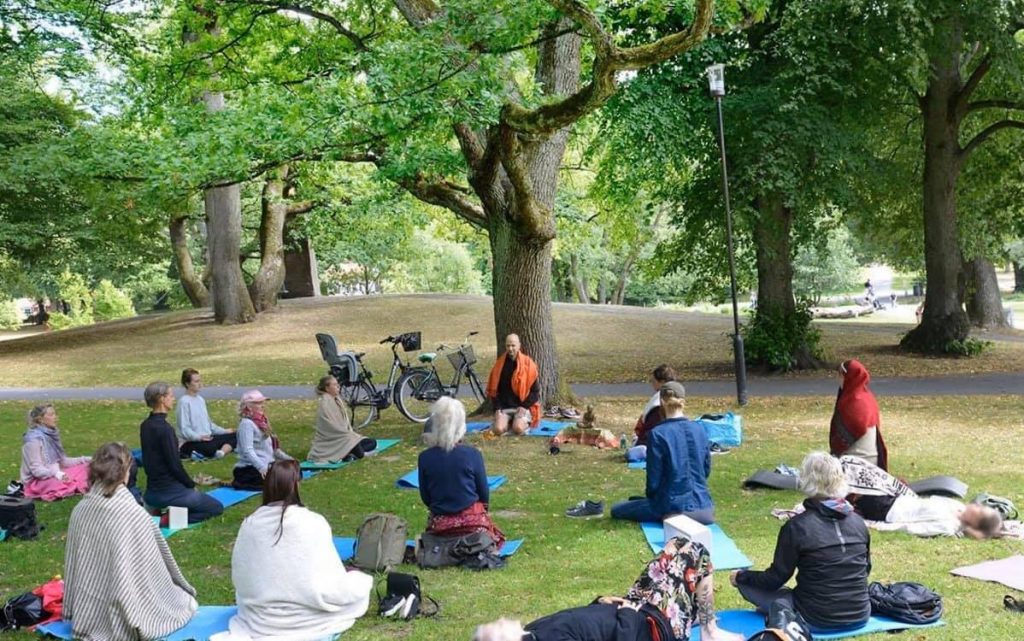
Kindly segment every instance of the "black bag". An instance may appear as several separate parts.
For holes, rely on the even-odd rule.
[[[13,497],[9,496],[0,496],[0,529],[8,530],[8,534],[25,540],[36,538],[42,528],[37,524],[34,502],[30,499]]]
[[[872,582],[868,588],[872,614],[886,616],[901,622],[913,624],[926,624],[938,621],[943,613],[943,605],[941,596],[921,584],[912,582],[899,582],[888,584]]]
[[[812,641],[812,634],[806,621],[796,610],[791,607],[788,601],[780,599],[771,603],[766,620],[766,628],[751,636],[747,641]]]
[[[469,560],[493,551],[494,541],[488,532],[479,531],[467,535],[452,537],[444,537],[424,532],[417,543],[417,563],[424,568],[439,568],[460,565]]]
[[[34,625],[42,621],[44,617],[42,598],[30,592],[16,596],[8,600],[0,613],[0,630],[13,630]]]
[[[232,488],[239,490],[261,491],[263,487],[263,477],[257,468],[253,466],[233,467],[233,479],[231,485]]]
[[[386,594],[381,598],[378,592],[378,613],[382,616],[393,617],[405,620],[410,620],[418,616],[428,617],[437,614],[439,608],[436,601],[426,596],[426,600],[433,607],[424,609],[424,601],[418,576],[403,573],[389,572],[386,578]]]

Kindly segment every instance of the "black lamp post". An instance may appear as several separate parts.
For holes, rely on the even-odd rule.
[[[737,296],[733,238],[733,229],[725,148],[722,100],[725,94],[724,65],[718,64],[706,68],[710,91],[716,102],[717,107],[719,140],[727,225],[727,241],[734,326],[733,344],[734,348],[734,362],[737,390],[737,401],[740,406],[746,405],[747,401],[745,360],[743,341],[740,331]]]

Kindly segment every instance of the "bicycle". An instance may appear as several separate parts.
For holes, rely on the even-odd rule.
[[[398,382],[402,376],[411,371],[427,369],[422,366],[413,366],[399,355],[397,349],[400,344],[405,352],[418,351],[421,347],[421,332],[408,332],[394,336],[389,336],[381,340],[379,344],[390,343],[393,356],[387,383],[379,388],[374,384],[372,373],[362,361],[366,352],[339,352],[335,338],[329,334],[317,333],[316,337],[323,359],[328,365],[330,374],[336,378],[341,386],[340,396],[349,409],[350,420],[354,429],[362,428],[378,418],[380,412],[391,405]]]
[[[469,342],[471,337],[477,335],[478,331],[470,331],[458,347],[443,344],[439,345],[437,352],[450,351],[446,356],[454,370],[451,380],[447,385],[442,381],[434,364],[437,353],[422,353],[418,359],[427,366],[411,368],[402,375],[394,389],[394,403],[401,413],[414,422],[423,423],[429,418],[430,406],[443,395],[457,398],[464,379],[468,382],[469,389],[478,405],[485,400],[485,389],[473,367],[477,360],[472,346]]]

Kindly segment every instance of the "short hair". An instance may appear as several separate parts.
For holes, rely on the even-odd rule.
[[[1001,514],[996,510],[989,506],[983,506],[986,508],[982,511],[982,515],[977,522],[977,529],[984,538],[995,538],[999,536],[1003,528],[1003,519]]]
[[[669,364],[661,364],[652,370],[652,377],[660,383],[663,383],[677,380],[677,373]]]
[[[29,410],[27,414],[27,423],[28,427],[32,427],[38,423],[40,418],[45,414],[48,409],[53,409],[54,407],[52,403],[48,403],[36,406]]]
[[[196,369],[190,368],[186,368],[182,371],[181,378],[181,383],[183,387],[187,387],[191,382],[193,377],[199,373]]]
[[[151,408],[155,408],[160,398],[164,397],[172,388],[169,383],[161,381],[156,381],[149,384],[144,391],[144,399],[147,406]]]
[[[89,470],[88,477],[91,488],[99,489],[104,497],[111,497],[120,485],[124,484],[126,478],[131,467],[132,455],[128,448],[122,443],[116,442],[110,442],[99,447],[94,454],[89,464]]]
[[[331,374],[327,374],[320,378],[316,387],[316,391],[318,394],[322,394],[326,393],[326,388],[330,381],[331,380],[337,378]]]
[[[262,504],[265,506],[271,503],[279,501],[283,503],[275,545],[279,542],[283,532],[283,521],[285,513],[288,507],[294,505],[303,506],[299,493],[299,482],[301,478],[301,470],[298,462],[294,460],[279,460],[270,464],[263,482]]]
[[[849,494],[849,487],[846,481],[842,466],[839,460],[827,453],[819,451],[810,453],[804,458],[801,468],[799,483],[800,490],[810,498],[841,498]]]
[[[465,409],[461,401],[444,395],[432,405],[429,421],[432,429],[424,434],[424,439],[427,445],[439,447],[446,451],[451,451],[466,434]]]

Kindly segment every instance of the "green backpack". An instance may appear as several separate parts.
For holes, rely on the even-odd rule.
[[[405,520],[395,515],[386,513],[375,513],[366,517],[358,530],[354,556],[352,562],[357,568],[371,572],[382,572],[402,564],[405,554],[408,526]]]
[[[1014,504],[1009,499],[985,493],[979,493],[971,502],[993,508],[1002,516],[1003,520],[1015,520],[1018,516],[1018,511]]]

